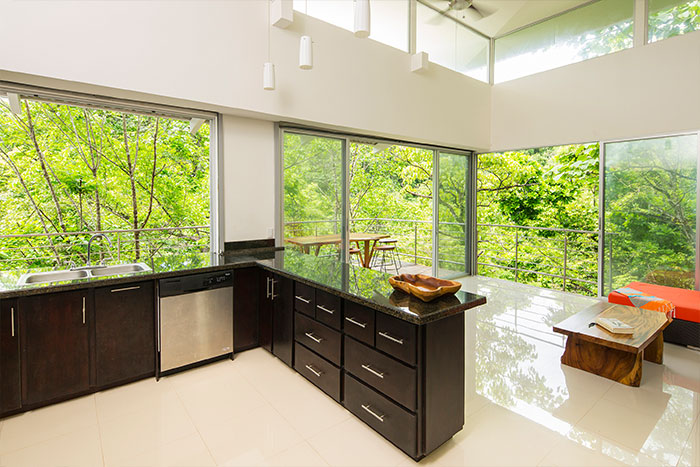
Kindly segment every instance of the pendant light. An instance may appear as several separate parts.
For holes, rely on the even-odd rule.
[[[263,70],[263,90],[275,90],[275,69],[274,65],[271,61],[271,31],[270,20],[271,22],[270,13],[270,0],[267,0],[268,14],[268,30],[267,45],[268,47],[267,62],[264,63]]]
[[[313,68],[313,59],[312,40],[310,36],[301,36],[300,40],[299,59],[299,67],[303,70],[308,70]]]
[[[359,38],[367,38],[370,34],[370,0],[355,0],[354,11],[354,35]]]

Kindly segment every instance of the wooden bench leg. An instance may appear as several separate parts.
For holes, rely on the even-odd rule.
[[[644,360],[659,364],[663,364],[663,350],[664,346],[663,341],[663,333],[660,333],[655,340],[644,349]]]
[[[595,344],[569,335],[567,339],[565,351],[561,358],[562,363],[618,382],[626,385],[638,387],[641,381],[642,373],[642,353],[635,354]]]

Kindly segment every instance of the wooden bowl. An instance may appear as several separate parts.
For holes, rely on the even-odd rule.
[[[431,276],[419,274],[415,275],[409,274],[401,274],[401,275],[390,277],[389,282],[394,289],[400,290],[417,297],[423,301],[428,302],[447,294],[453,294],[460,290],[461,286],[460,282],[436,278]]]

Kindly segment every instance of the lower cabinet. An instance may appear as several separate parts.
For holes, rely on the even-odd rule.
[[[233,292],[234,296],[233,309],[233,314],[234,352],[237,352],[253,348],[258,346],[259,323],[258,322],[258,276],[259,272],[258,268],[244,268],[233,271]]]
[[[260,346],[269,352],[272,352],[273,314],[273,301],[271,298],[271,283],[273,274],[267,270],[260,269],[258,279],[258,342]]]
[[[145,377],[155,374],[155,340],[154,285],[152,281],[123,284],[112,287],[95,288],[95,349],[96,387],[104,387]]]
[[[16,299],[0,301],[0,413],[15,411],[21,408],[20,379],[20,356],[19,315]]]
[[[293,366],[293,353],[294,329],[293,302],[294,284],[291,279],[261,269],[258,284],[259,301],[258,306],[258,333],[259,345],[272,353],[289,366]]]
[[[22,406],[31,406],[85,392],[90,389],[90,336],[91,316],[87,289],[82,291],[54,293],[21,298],[18,301],[20,316],[20,332],[22,388]]]

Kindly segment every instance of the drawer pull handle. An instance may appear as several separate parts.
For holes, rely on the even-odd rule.
[[[82,299],[82,324],[86,324],[86,297],[83,296]]]
[[[362,368],[376,376],[382,379],[384,379],[384,374],[383,372],[379,372],[375,370],[368,364],[364,364],[363,363]]]
[[[11,336],[14,337],[15,337],[15,320],[14,316],[15,314],[14,307],[11,307]]]
[[[310,300],[298,295],[294,297],[296,298],[296,299],[301,301],[307,304],[311,303],[310,302]]]
[[[122,292],[126,291],[137,290],[141,288],[141,286],[133,286],[131,287],[127,287],[123,288],[113,289],[109,292],[113,293]]]
[[[366,405],[362,404],[361,406],[364,410],[370,414],[378,420],[383,423],[384,421],[385,415],[380,415],[373,411],[371,405]]]
[[[364,329],[365,328],[366,328],[367,323],[362,323],[357,321],[352,317],[346,317],[345,319],[351,323],[356,325]]]
[[[332,310],[328,309],[321,305],[317,305],[317,308],[330,314],[334,314],[334,310]]]
[[[403,345],[404,343],[403,339],[399,339],[392,336],[385,332],[378,332],[379,335],[389,340],[398,344]]]
[[[305,369],[306,368],[310,371],[317,377],[321,377],[321,376],[323,373],[322,372],[315,369],[310,365],[305,365]]]
[[[310,332],[306,332],[305,335],[312,340],[319,344],[324,340],[321,338],[319,338],[313,335],[314,334]]]

